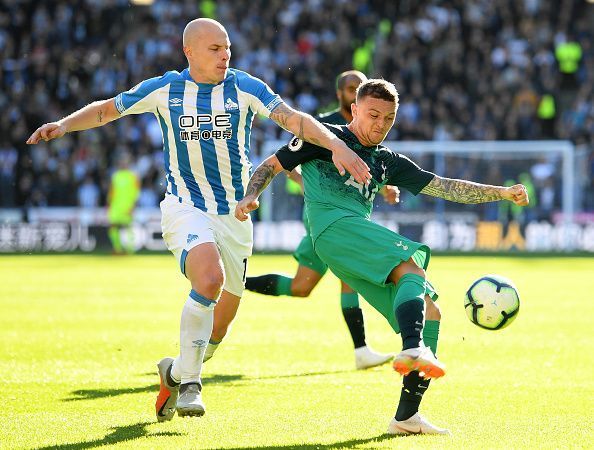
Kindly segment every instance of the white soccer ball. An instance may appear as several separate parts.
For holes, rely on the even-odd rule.
[[[519,311],[520,303],[518,292],[513,283],[507,278],[497,275],[485,275],[474,282],[470,287],[466,293],[464,305],[469,320],[476,325],[482,328],[490,330],[500,330],[510,325],[517,316]]]

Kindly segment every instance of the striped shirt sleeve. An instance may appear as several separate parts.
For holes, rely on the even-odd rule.
[[[160,77],[156,77],[145,80],[141,82],[131,89],[121,93],[115,97],[115,104],[117,109],[121,115],[139,114],[147,112],[155,112],[157,107],[157,94],[159,89],[165,86],[172,81],[172,75],[176,72],[168,72]]]
[[[283,103],[282,98],[271,89],[266,83],[261,80],[246,73],[241,73],[238,77],[238,85],[240,90],[250,95],[252,102],[252,109],[254,110],[259,114],[269,117],[270,113],[280,104]]]

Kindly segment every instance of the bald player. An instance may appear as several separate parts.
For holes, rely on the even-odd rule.
[[[296,274],[292,278],[278,274],[269,274],[246,278],[246,289],[266,295],[279,296],[283,295],[295,297],[308,297],[328,270],[328,266],[320,260],[314,250],[309,228],[307,215],[304,210],[303,219],[306,233],[293,254],[299,265]],[[342,314],[350,334],[354,348],[355,368],[359,370],[370,368],[389,362],[394,356],[390,354],[380,354],[367,345],[363,313],[360,307],[358,294],[345,283],[341,281],[340,301]],[[362,72],[354,70],[342,72],[336,79],[336,95],[339,105],[337,109],[316,117],[322,122],[338,125],[346,125],[352,121],[351,105],[355,102],[356,90],[361,83],[368,79]],[[396,187],[386,186],[380,191],[387,202],[393,204],[397,202],[399,192]],[[211,348],[222,338],[215,327]],[[300,174],[293,171],[288,175],[303,186]],[[211,356],[209,350],[207,357]]]
[[[128,91],[121,93],[114,98],[94,102],[58,121],[44,124],[29,137],[27,144],[36,144],[41,140],[49,141],[70,132],[99,127],[127,115],[149,112],[155,115],[162,129],[166,188],[165,199],[161,202],[163,238],[169,250],[174,254],[180,271],[190,281],[191,289],[182,308],[180,327],[180,355],[175,358],[163,358],[158,365],[161,384],[156,404],[157,420],[162,421],[171,420],[177,410],[179,416],[202,416],[205,410],[201,395],[201,372],[204,353],[210,338],[214,320],[224,320],[228,325],[235,316],[243,290],[248,258],[252,250],[252,225],[249,221],[241,222],[232,215],[236,204],[243,197],[250,172],[249,151],[252,120],[255,114],[265,115],[285,129],[305,140],[328,149],[339,173],[350,172],[359,183],[367,183],[370,178],[368,166],[337,137],[309,115],[292,109],[262,81],[246,73],[229,67],[231,46],[226,29],[217,21],[201,18],[188,23],[183,32],[183,50],[189,65],[183,72],[170,71],[159,77],[147,79]],[[214,319],[215,305],[221,319]]]

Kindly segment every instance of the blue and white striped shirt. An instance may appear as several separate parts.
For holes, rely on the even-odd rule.
[[[116,108],[123,115],[151,112],[157,117],[161,127],[163,138],[167,193],[178,197],[181,202],[188,203],[208,213],[224,215],[232,212],[237,202],[242,199],[249,180],[251,164],[248,160],[252,120],[255,112],[267,116],[283,101],[263,81],[237,69],[228,69],[226,78],[217,85],[194,82],[187,69],[180,73],[176,71],[167,72],[163,76],[145,80],[130,90],[119,94],[115,99]]]

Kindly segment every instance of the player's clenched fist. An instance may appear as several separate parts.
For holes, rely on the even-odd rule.
[[[66,128],[58,122],[54,122],[50,123],[47,123],[38,128],[28,139],[26,142],[28,144],[37,144],[41,140],[48,141],[53,139],[62,137],[66,132]]]
[[[527,206],[529,203],[529,198],[526,187],[521,184],[517,184],[507,188],[506,189],[504,194],[504,198],[514,203],[519,206]]]
[[[380,191],[380,192],[384,198],[385,202],[391,205],[393,205],[399,202],[399,198],[400,192],[398,187],[389,185],[385,185]]]
[[[239,221],[244,221],[248,219],[248,214],[252,211],[256,210],[259,206],[259,201],[251,197],[246,197],[237,203],[235,211],[235,216]]]

